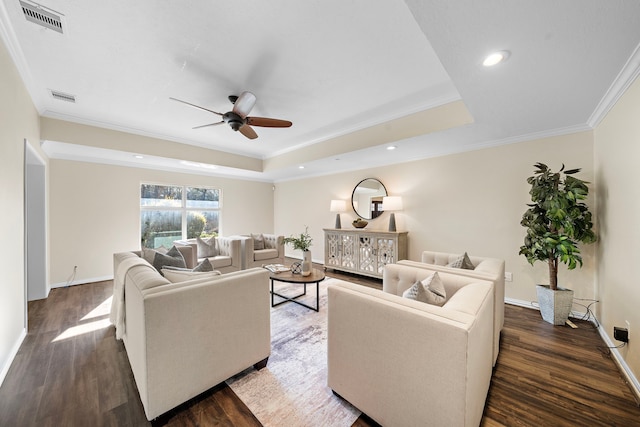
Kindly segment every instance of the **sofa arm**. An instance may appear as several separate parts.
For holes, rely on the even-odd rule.
[[[220,255],[228,256],[231,258],[232,264],[231,265],[237,270],[242,270],[242,264],[241,239],[237,237],[225,237],[219,236],[216,237],[218,250]]]
[[[427,419],[429,425],[476,426],[480,423],[492,372],[492,298],[489,283],[484,283],[484,297],[475,316],[425,304],[424,310],[418,308],[420,303],[375,290],[358,290],[355,285],[330,285],[328,291],[328,386],[352,404],[382,425],[424,425]],[[438,316],[437,311],[451,316]]]

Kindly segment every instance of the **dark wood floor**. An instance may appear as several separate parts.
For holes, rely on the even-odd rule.
[[[16,357],[0,390],[0,426],[145,426],[151,424],[146,421],[123,345],[114,339],[114,329],[105,325],[108,314],[98,308],[111,294],[112,282],[108,281],[51,290],[49,299],[29,302],[29,332]],[[507,305],[500,354],[491,383],[482,426],[640,426],[640,410],[613,362],[605,353],[604,344],[590,323],[576,322],[580,328],[555,327],[542,321],[537,311]],[[223,383],[163,417],[153,424],[176,426],[257,426],[261,425],[233,392]],[[351,275],[329,272],[330,276],[380,288],[381,281]],[[376,426],[374,422],[362,415],[353,426]]]

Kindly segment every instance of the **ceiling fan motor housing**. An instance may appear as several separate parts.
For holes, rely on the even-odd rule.
[[[235,131],[237,131],[245,124],[245,120],[240,116],[237,114],[233,112],[226,112],[222,117],[225,123],[229,124],[231,128]]]

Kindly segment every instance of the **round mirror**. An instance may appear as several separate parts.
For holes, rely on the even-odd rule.
[[[382,201],[383,197],[387,196],[387,191],[383,184],[378,180],[374,178],[368,178],[359,182],[354,189],[352,195],[352,205],[355,212],[358,216],[364,219],[370,220],[375,218],[382,214]]]

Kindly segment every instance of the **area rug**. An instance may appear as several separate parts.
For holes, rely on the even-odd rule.
[[[346,401],[334,395],[327,385],[327,285],[340,280],[329,278],[320,283],[320,311],[316,312],[290,302],[271,308],[271,321],[272,351],[266,368],[258,371],[251,368],[226,381],[232,389],[264,426],[351,426],[361,413]],[[302,291],[301,285],[281,284],[276,283],[276,292],[286,295],[294,295]],[[315,284],[307,286],[307,295],[299,300],[315,307]]]

